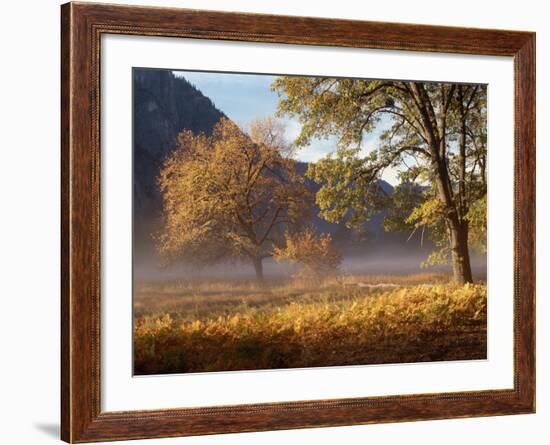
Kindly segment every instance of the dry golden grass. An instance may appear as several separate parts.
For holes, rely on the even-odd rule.
[[[385,277],[361,276],[330,281],[316,288],[293,284],[273,283],[272,288],[259,288],[251,283],[241,282],[179,285],[166,286],[161,292],[153,287],[142,287],[136,295],[134,336],[135,372],[139,374],[324,366],[486,358],[486,286],[482,284],[459,287],[449,283],[445,276],[422,275],[410,277]]]
[[[257,307],[267,305],[282,305],[294,302],[324,299],[348,299],[354,297],[361,297],[399,286],[407,286],[424,284],[429,285],[449,282],[449,275],[440,273],[420,273],[412,275],[346,275],[327,278],[323,283],[315,283],[302,279],[296,279],[290,282],[283,280],[271,280],[264,286],[259,286],[256,280],[195,280],[175,281],[161,284],[155,283],[141,283],[136,287],[134,295],[134,315],[136,319],[145,318],[158,318],[169,313],[173,319],[191,321],[199,319],[216,317],[240,311],[242,306]]]

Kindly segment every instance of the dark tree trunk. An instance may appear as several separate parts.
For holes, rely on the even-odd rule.
[[[263,268],[262,258],[257,257],[252,259],[256,275],[256,277],[259,283],[262,284],[264,283],[264,279]]]
[[[460,224],[456,224],[450,223],[451,257],[454,281],[459,284],[473,283],[468,245],[468,227],[466,223]]]
[[[456,283],[461,284],[469,283],[473,282],[469,255],[468,242],[468,227],[467,222],[460,219],[457,210],[457,204],[453,200],[451,188],[445,161],[434,162],[437,173],[436,182],[440,198],[447,209],[447,214],[446,218],[449,230],[451,251],[451,258],[453,273],[453,278]]]

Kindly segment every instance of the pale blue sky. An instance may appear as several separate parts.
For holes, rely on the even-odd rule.
[[[230,119],[239,124],[247,124],[256,118],[276,114],[278,95],[269,88],[276,76],[268,75],[202,72],[180,71],[174,71],[175,75],[183,77],[198,88],[203,94],[211,99],[216,107],[226,114]],[[310,145],[297,151],[295,158],[305,162],[314,162],[335,151],[337,143],[337,137],[313,140]],[[286,126],[286,135],[290,143],[299,135],[301,126],[297,119],[287,117],[282,119]],[[376,131],[364,138],[363,146],[366,153],[374,148],[378,141],[379,131]],[[391,184],[397,184],[396,171],[392,170],[387,170],[382,177]]]

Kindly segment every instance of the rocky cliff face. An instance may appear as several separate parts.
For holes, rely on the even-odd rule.
[[[133,125],[134,161],[134,228],[137,241],[154,226],[160,215],[161,207],[161,199],[156,186],[156,179],[163,161],[175,146],[177,135],[182,129],[189,129],[196,133],[204,132],[208,134],[224,114],[216,108],[210,99],[206,97],[185,79],[174,76],[171,71],[152,69],[133,69],[133,104],[134,108]]]

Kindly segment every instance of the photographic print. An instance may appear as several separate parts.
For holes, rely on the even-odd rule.
[[[133,68],[133,374],[144,375],[487,359],[487,86],[483,84],[442,83],[423,80],[401,80],[319,77]]]

